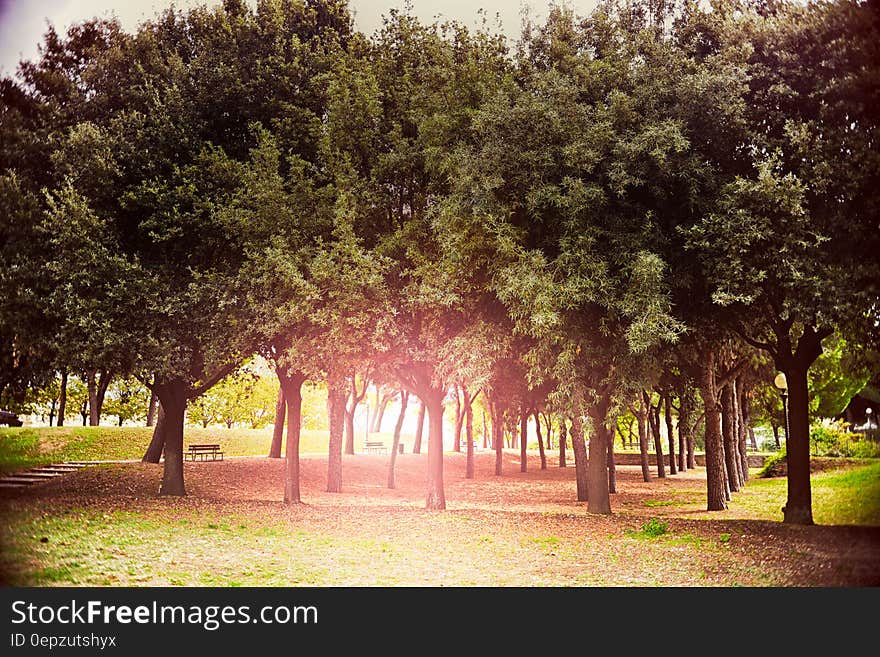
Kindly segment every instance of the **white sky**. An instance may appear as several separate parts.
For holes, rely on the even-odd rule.
[[[134,31],[139,23],[154,16],[166,7],[172,4],[172,0],[0,0],[0,75],[13,73],[20,59],[36,59],[38,46],[49,22],[62,34],[70,24],[89,18],[117,16],[126,30]],[[519,32],[521,4],[529,5],[532,15],[538,17],[545,16],[549,0],[412,0],[414,12],[421,20],[429,22],[439,15],[460,20],[469,25],[477,23],[477,10],[483,7],[493,26],[496,14],[500,16],[505,34],[515,38]],[[359,29],[370,34],[381,24],[381,17],[390,8],[403,8],[404,0],[348,0]],[[595,0],[565,0],[565,4],[584,14],[595,6]],[[219,0],[177,0],[173,4],[182,9],[202,4],[218,4]]]

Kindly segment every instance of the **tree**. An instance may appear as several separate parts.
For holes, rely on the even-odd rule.
[[[876,214],[877,116],[868,109],[877,87],[870,71],[876,70],[878,15],[871,3],[842,2],[823,4],[785,3],[729,21],[721,40],[742,39],[734,34],[747,29],[753,48],[749,61],[748,147],[755,156],[751,168],[723,187],[716,210],[690,229],[691,245],[708,271],[715,303],[736,309],[734,327],[749,343],[768,352],[788,380],[791,436],[788,441],[788,496],[784,511],[784,522],[812,525],[809,455],[808,371],[822,352],[823,341],[836,330],[871,341],[877,329],[877,233],[869,219]],[[786,60],[779,54],[798,51],[798,57]],[[841,32],[849,35],[844,43],[837,37]]]
[[[387,487],[391,489],[395,488],[395,466],[402,427],[406,413],[409,399],[409,393],[405,391],[400,391],[401,406],[395,426],[388,474]]]
[[[231,4],[213,11],[167,12],[158,20],[143,24],[136,35],[122,40],[95,69],[94,105],[102,110],[99,122],[81,123],[71,133],[55,161],[69,181],[53,193],[49,223],[59,257],[53,262],[62,285],[57,297],[72,332],[95,345],[125,345],[110,353],[121,371],[133,371],[152,384],[165,412],[165,468],[161,494],[185,494],[182,472],[183,418],[187,402],[208,390],[256,350],[270,328],[253,308],[261,294],[245,265],[263,254],[249,248],[254,244],[267,245],[266,224],[239,224],[251,200],[242,191],[254,192],[251,173],[272,160],[270,140],[252,126],[255,120],[280,124],[292,114],[302,121],[316,105],[313,84],[306,84],[283,105],[276,104],[264,85],[282,86],[313,78],[312,41],[331,28],[317,25],[317,14],[292,12],[283,17],[267,4],[258,15]],[[315,154],[302,133],[289,124],[283,140],[297,153]],[[268,60],[276,66],[271,80],[259,66]],[[301,35],[303,39],[277,39],[279,30]],[[302,166],[291,166],[290,177],[305,178]],[[88,331],[83,321],[93,322],[100,330]],[[113,102],[124,91],[125,103]],[[229,39],[215,39],[217,33],[230,35]]]
[[[145,419],[150,393],[148,389],[133,377],[125,378],[116,378],[108,388],[106,400],[102,411],[108,415],[117,415],[119,426],[128,421],[140,421]]]
[[[627,374],[650,346],[675,339],[681,327],[669,316],[664,263],[651,249],[645,222],[652,201],[676,181],[668,165],[686,145],[677,126],[639,104],[650,94],[637,95],[638,72],[630,78],[628,71],[641,70],[636,53],[611,53],[599,63],[595,54],[607,44],[589,42],[601,36],[580,25],[571,12],[557,8],[544,26],[524,39],[520,64],[525,88],[491,100],[478,115],[478,147],[462,156],[462,199],[475,221],[484,223],[494,249],[494,285],[518,329],[538,341],[529,359],[531,383],[555,380],[554,402],[572,414],[576,467],[589,463],[589,508],[591,512],[610,513],[607,468],[610,410]],[[581,418],[589,417],[590,459],[580,458]],[[604,76],[603,71],[614,66],[615,76]]]

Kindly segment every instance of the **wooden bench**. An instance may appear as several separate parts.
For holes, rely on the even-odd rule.
[[[366,441],[364,444],[364,449],[366,453],[386,453],[387,450],[383,442],[371,441]]]
[[[224,453],[220,449],[220,444],[190,444],[186,455],[190,460],[195,461],[197,460],[206,461],[210,456],[210,460],[215,461],[219,458],[222,462]]]

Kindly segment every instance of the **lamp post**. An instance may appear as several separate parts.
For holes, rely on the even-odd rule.
[[[784,373],[778,373],[774,380],[774,385],[779,390],[782,401],[784,416],[786,449],[787,447],[787,440],[790,433],[787,400],[788,395],[787,388],[787,380]]]
[[[872,407],[867,407],[865,411],[866,415],[866,432],[869,438],[873,438],[873,434],[872,427],[873,427],[871,419],[872,413]]]

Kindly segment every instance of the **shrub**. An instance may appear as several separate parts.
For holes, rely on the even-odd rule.
[[[876,457],[880,456],[880,444],[870,440],[861,434],[849,432],[849,424],[842,420],[831,420],[823,419],[812,424],[810,431],[810,447],[812,455],[836,457],[847,456],[866,458]]]
[[[852,434],[851,440],[846,448],[846,453],[850,456],[856,458],[880,458],[880,443],[869,439],[860,434]]]
[[[778,450],[777,449],[775,439],[773,436],[762,438],[759,442],[759,449],[762,451],[774,452]]]
[[[783,443],[780,449],[766,459],[763,466],[756,475],[760,478],[765,478],[777,476],[780,472],[779,466],[786,461],[787,456],[786,445]]]

